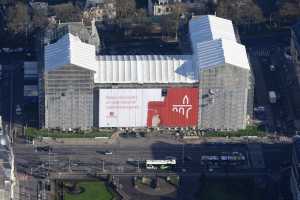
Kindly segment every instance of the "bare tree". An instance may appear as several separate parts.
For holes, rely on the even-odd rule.
[[[170,15],[166,15],[168,16],[162,16],[160,21],[160,25],[162,30],[162,36],[165,37],[175,36],[176,35],[176,31],[178,30],[176,27],[177,23],[174,17]]]
[[[248,23],[257,23],[261,22],[265,20],[262,11],[253,0],[241,0],[237,1],[227,0],[220,0],[217,5],[216,12],[217,16],[218,16],[230,19],[239,24]]]
[[[71,3],[67,3],[63,4],[59,4],[51,7],[50,10],[55,14],[57,19],[61,20],[63,22],[69,22],[80,21],[82,17],[82,13],[80,8],[76,6],[75,6]]]
[[[285,1],[279,6],[279,15],[282,17],[299,17],[300,15],[300,2],[288,1],[289,0]]]
[[[173,30],[175,33],[175,38],[177,41],[178,37],[178,31],[180,23],[180,21],[181,17],[185,14],[187,9],[184,5],[185,4],[181,3],[178,2],[174,4],[172,8],[172,12],[171,16],[173,19],[174,26]]]
[[[147,22],[148,20],[147,15],[147,11],[146,13],[145,9],[140,9],[136,10],[134,19],[132,20],[136,23],[143,24]]]
[[[8,8],[7,25],[9,31],[15,34],[21,33],[25,33],[27,34],[30,30],[31,23],[30,18],[30,16],[28,12],[28,7],[24,3],[18,2],[14,5],[16,6],[11,6]]]
[[[34,9],[33,8],[32,17],[32,22],[33,28],[38,29],[42,29],[46,28],[49,22],[48,20],[47,13],[42,10]]]
[[[136,5],[135,0],[116,0],[116,14],[117,19],[121,19],[128,18],[134,16],[134,14],[136,10]]]

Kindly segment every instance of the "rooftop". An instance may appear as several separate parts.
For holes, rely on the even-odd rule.
[[[96,75],[95,82],[98,83],[194,83],[198,81],[197,75],[197,71],[194,66],[192,62],[192,55],[115,55],[111,56],[107,55],[97,57],[98,61],[98,72]]]
[[[193,44],[195,45],[202,42],[219,39],[225,39],[230,40],[234,42],[236,42],[236,38],[232,22],[229,20],[211,15],[206,15],[202,16],[196,16],[191,19],[189,23],[189,28],[190,38]]]
[[[197,51],[195,52],[197,60],[197,66],[200,68],[206,68],[223,65],[224,63],[229,64],[250,70],[250,66],[248,60],[246,51],[245,46],[242,45],[232,41],[224,39],[216,39],[218,40],[213,40],[205,42],[199,43],[197,43]]]
[[[95,83],[194,83],[198,81],[198,71],[202,68],[217,67],[221,65],[228,64],[245,69],[250,70],[247,54],[244,46],[236,42],[235,35],[231,21],[210,15],[193,18],[190,22],[190,30],[189,32],[193,48],[193,52],[186,53],[181,51],[178,44],[165,43],[153,42],[157,40],[146,39],[141,43],[133,40],[125,44],[121,42],[114,46],[110,44],[106,44],[110,49],[110,53],[102,52],[100,56],[96,56],[95,46],[84,41],[80,38],[80,34],[75,34],[70,31],[54,43],[50,44],[45,47],[45,64],[46,72],[61,66],[71,65],[75,65],[95,72]],[[133,51],[128,45],[136,47]],[[161,51],[153,51],[157,49]]]

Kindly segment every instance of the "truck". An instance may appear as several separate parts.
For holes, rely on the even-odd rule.
[[[275,102],[276,104],[277,99],[276,92],[274,91],[269,91],[269,99],[270,103],[274,104]]]

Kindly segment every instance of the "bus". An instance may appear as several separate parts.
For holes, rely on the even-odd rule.
[[[146,160],[145,165],[146,165],[146,169],[155,169],[168,170],[174,168],[176,165],[176,160],[174,159],[169,159],[167,160]]]

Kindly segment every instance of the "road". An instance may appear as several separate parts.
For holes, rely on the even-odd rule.
[[[134,170],[138,167],[137,161],[142,162],[147,159],[164,159],[168,156],[177,157],[177,166],[181,168],[183,167],[192,171],[199,169],[194,165],[200,165],[201,161],[200,159],[201,155],[211,154],[221,152],[233,152],[231,151],[245,152],[245,147],[242,145],[226,145],[222,146],[214,145],[205,145],[201,146],[197,145],[188,145],[180,144],[176,145],[162,144],[153,144],[153,146],[141,148],[139,147],[121,147],[113,146],[102,147],[94,146],[81,146],[79,151],[77,146],[59,147],[54,147],[52,153],[44,152],[34,152],[33,147],[18,147],[16,153],[17,157],[21,158],[34,165],[36,164],[40,164],[37,160],[43,162],[45,167],[49,166],[49,160],[50,162],[50,168],[60,168],[64,166],[66,170],[74,168],[76,170],[89,168],[93,167],[100,168],[103,166],[102,162],[104,162],[104,168],[107,170],[114,171],[120,169],[121,166],[124,171],[129,171]],[[183,164],[184,161],[181,159],[185,156],[190,156],[192,160]],[[102,151],[107,150],[111,151],[113,155],[103,155]],[[136,160],[135,164],[129,164],[127,160]]]
[[[111,172],[133,172],[143,168],[143,162],[148,159],[166,159],[168,156],[176,158],[177,164],[177,171],[185,169],[187,173],[193,173],[202,172],[211,167],[209,163],[205,163],[201,162],[201,155],[220,155],[226,152],[239,152],[246,156],[246,161],[236,166],[212,166],[220,172],[224,172],[229,169],[239,171],[255,168],[264,168],[264,149],[271,149],[270,152],[279,151],[283,151],[288,145],[281,144],[275,145],[277,148],[270,148],[273,146],[256,145],[253,149],[253,144],[227,144],[223,143],[205,144],[188,144],[174,138],[169,138],[169,144],[163,140],[150,138],[128,139],[119,138],[112,144],[104,144],[100,146],[93,145],[67,146],[57,145],[52,147],[52,152],[41,151],[36,152],[33,145],[27,144],[20,144],[15,147],[16,159],[19,170],[29,173],[48,171],[66,172],[69,171],[87,171],[92,170],[101,171],[105,170]],[[111,151],[113,155],[104,155],[103,151]],[[284,150],[285,154],[289,152]],[[188,157],[190,159],[184,159]]]
[[[12,129],[15,127],[21,127],[22,123],[22,116],[18,113],[16,111],[17,106],[22,107],[23,103],[23,59],[21,55],[17,55],[0,53],[0,63],[2,66],[1,70],[0,83],[0,116],[1,114],[5,126],[3,127],[7,130]]]
[[[295,118],[294,111],[298,109],[293,104],[292,98],[294,93],[290,88],[289,84],[292,82],[289,78],[291,71],[289,65],[290,65],[284,54],[286,49],[290,47],[290,33],[289,29],[284,31],[270,34],[271,35],[249,37],[247,38],[242,38],[242,43],[247,46],[248,53],[250,56],[251,65],[255,76],[255,107],[264,106],[266,112],[262,113],[254,113],[255,118],[263,121],[266,129],[269,133],[290,134],[295,134],[295,129],[292,122]],[[269,103],[268,94],[269,91],[275,91],[278,97],[277,102],[273,104]],[[273,70],[269,67],[272,65],[275,67]]]
[[[15,146],[16,163],[18,172],[27,175],[31,181],[25,180],[20,183],[23,194],[28,196],[36,191],[38,180],[47,180],[47,178],[68,179],[76,180],[81,179],[86,179],[104,174],[111,174],[117,176],[123,177],[122,180],[131,180],[131,176],[142,175],[152,175],[156,174],[165,175],[176,174],[186,178],[182,180],[191,180],[195,177],[199,177],[204,174],[208,176],[267,176],[272,175],[273,171],[277,172],[283,162],[290,162],[290,144],[228,144],[219,142],[208,144],[191,144],[184,142],[173,136],[164,135],[159,137],[133,138],[117,138],[114,142],[101,145],[52,145],[52,153],[41,151],[35,152],[33,144],[19,143]],[[201,155],[219,155],[224,152],[242,152],[246,157],[246,161],[237,166],[217,166],[211,163],[201,163]],[[165,159],[168,156],[176,157],[177,163],[177,167],[172,171],[164,171],[146,170],[141,163],[146,159]],[[102,152],[106,150],[112,151],[112,155],[104,155]],[[191,157],[191,160],[183,160],[182,158],[187,156]],[[128,160],[139,160],[139,162],[128,162]],[[213,168],[213,172],[209,171],[209,168]],[[181,170],[185,168],[185,172]],[[272,170],[265,170],[268,168]]]

